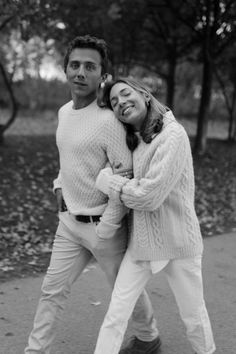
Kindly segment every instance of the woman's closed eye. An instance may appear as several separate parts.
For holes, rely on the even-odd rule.
[[[124,91],[121,93],[122,94],[120,95],[125,97],[130,95],[130,92],[128,91]]]
[[[116,99],[112,99],[111,101],[111,105],[113,109],[117,106],[118,100]]]

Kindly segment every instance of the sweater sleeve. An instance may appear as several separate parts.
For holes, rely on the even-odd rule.
[[[118,229],[121,227],[122,220],[124,217],[128,212],[128,208],[123,204],[118,204],[112,200],[110,199],[109,199],[105,210],[101,218],[100,217],[100,221],[96,227],[96,231],[99,237],[108,239],[113,237]]]
[[[132,171],[132,155],[126,143],[126,133],[123,125],[114,117],[111,111],[109,117],[106,121],[106,123],[103,127],[103,143],[107,156],[109,162],[114,172],[118,173],[122,171]]]
[[[96,230],[97,234],[102,238],[110,238],[114,236],[117,230],[121,225],[122,220],[127,213],[128,209],[123,203],[119,202],[109,199],[105,211],[100,219],[100,223],[97,225]],[[113,177],[113,173],[111,167],[107,167],[102,169],[99,174],[96,181],[96,187],[105,194],[109,194],[109,177]],[[123,177],[120,178],[123,179]]]
[[[121,191],[121,199],[126,206],[133,209],[151,211],[156,210],[163,202],[174,187],[185,167],[186,162],[186,158],[189,152],[189,140],[184,128],[178,125],[173,125],[170,129],[166,129],[161,138],[158,146],[150,162],[149,168],[145,176],[139,180],[133,179],[129,181],[120,189],[119,184],[113,181],[110,182],[110,191],[109,196],[117,195],[117,189]]]

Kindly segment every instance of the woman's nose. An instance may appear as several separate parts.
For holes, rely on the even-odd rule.
[[[122,99],[119,99],[119,106],[122,107],[123,107],[126,102],[124,98],[120,98]]]

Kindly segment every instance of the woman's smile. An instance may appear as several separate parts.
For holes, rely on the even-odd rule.
[[[131,112],[134,107],[133,103],[132,105],[128,105],[121,110],[121,112],[122,116],[127,115]]]
[[[145,97],[141,93],[134,90],[133,88],[122,82],[117,82],[112,88],[110,92],[110,100],[112,108],[117,118],[123,122],[129,124],[133,126],[135,130],[139,130],[147,114],[147,107],[145,101]]]

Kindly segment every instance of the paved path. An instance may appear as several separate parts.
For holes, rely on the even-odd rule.
[[[212,323],[217,349],[216,354],[236,354],[236,234],[229,234],[220,236],[204,239],[205,249],[203,261],[203,270],[206,302]],[[51,354],[92,354],[98,331],[109,301],[110,292],[103,274],[98,267],[93,265],[87,268],[75,285],[68,303],[63,320],[59,325],[57,338]],[[14,280],[0,285],[0,354],[22,354],[32,324],[34,313],[38,301],[40,286],[42,281],[42,277]],[[184,327],[179,317],[175,303],[166,281],[160,273],[154,277],[148,285],[148,288],[158,321],[163,343],[161,354],[192,354],[191,348],[185,337]]]

